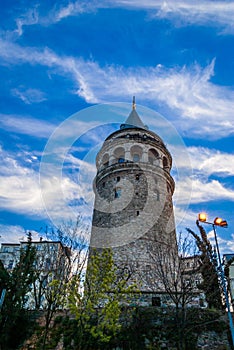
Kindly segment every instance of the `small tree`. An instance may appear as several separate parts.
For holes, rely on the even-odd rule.
[[[180,234],[177,240],[177,246],[174,244],[166,244],[168,245],[159,244],[151,254],[154,263],[152,267],[151,279],[154,278],[155,290],[159,293],[166,294],[168,302],[170,300],[171,310],[174,314],[175,328],[174,336],[177,337],[177,343],[178,349],[186,349],[186,328],[189,322],[187,318],[187,309],[189,304],[199,297],[199,292],[196,285],[199,278],[197,249],[194,243],[188,236],[184,237]]]
[[[45,249],[37,254],[36,264],[35,268],[36,272],[36,276],[33,284],[34,286],[34,300],[37,308],[44,308],[45,324],[43,331],[43,340],[40,348],[45,349],[48,335],[52,320],[55,314],[55,312],[67,307],[67,289],[71,280],[77,279],[82,280],[84,273],[84,269],[87,257],[87,234],[81,226],[81,219],[79,216],[75,223],[71,222],[65,223],[56,229],[52,229],[50,233],[50,237],[59,241],[53,242],[46,242]]]
[[[33,266],[35,259],[35,248],[31,246],[31,241],[29,240],[25,249],[21,249],[19,262],[16,265],[12,272],[7,273],[1,263],[1,277],[4,277],[3,284],[6,290],[6,296],[1,311],[0,326],[1,330],[0,335],[0,348],[5,349],[15,349],[24,338],[27,332],[27,328],[29,321],[29,316],[25,307],[28,300],[28,294],[31,290],[32,282],[34,278],[34,270]],[[14,330],[18,330],[16,335]]]
[[[204,229],[199,223],[198,220],[196,223],[200,233],[200,237],[187,227],[187,231],[195,238],[197,246],[200,252],[199,261],[199,271],[203,277],[202,281],[199,286],[199,289],[204,291],[209,308],[214,308],[219,310],[223,310],[223,306],[219,281],[219,278],[217,270],[217,262],[216,255]]]
[[[70,311],[75,315],[77,323],[77,349],[88,349],[96,344],[96,349],[103,347],[115,338],[121,327],[120,319],[121,309],[125,302],[130,296],[135,285],[128,285],[128,274],[123,274],[120,278],[117,267],[114,264],[113,255],[111,249],[104,249],[98,252],[93,250],[89,258],[88,267],[85,282],[83,295],[80,289],[80,280],[77,278],[71,281],[69,292]]]

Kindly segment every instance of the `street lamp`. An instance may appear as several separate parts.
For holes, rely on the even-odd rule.
[[[218,217],[215,218],[213,223],[207,221],[207,215],[204,213],[200,213],[198,216],[198,221],[208,224],[212,225],[213,230],[215,239],[216,248],[218,255],[218,262],[219,264],[218,269],[220,273],[222,284],[223,290],[225,297],[226,305],[228,314],[230,330],[231,332],[232,341],[232,345],[234,345],[234,330],[233,321],[230,309],[230,305],[228,295],[226,284],[223,267],[221,260],[218,243],[216,230],[216,226],[224,227],[228,227],[227,221],[223,220],[222,218]]]

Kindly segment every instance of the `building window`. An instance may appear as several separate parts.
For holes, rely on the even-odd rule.
[[[137,210],[136,215],[139,216],[139,211],[138,212]]]
[[[13,268],[14,260],[10,260],[8,264],[8,269],[12,269]]]
[[[10,248],[8,247],[3,247],[3,253],[7,253],[10,252]]]
[[[135,177],[137,181],[140,179],[139,173],[138,175],[137,173]]]
[[[121,196],[121,188],[117,187],[119,188],[117,188],[114,190],[114,194],[115,198],[120,198]]]
[[[119,182],[120,180],[120,176],[117,176],[117,180],[115,181]]]
[[[50,267],[51,263],[51,259],[50,258],[46,258],[46,269],[48,270]]]
[[[105,182],[104,181],[102,185],[104,189],[105,186]]]

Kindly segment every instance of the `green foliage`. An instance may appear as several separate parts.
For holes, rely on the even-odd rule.
[[[151,307],[139,307],[132,311],[132,316],[128,324],[123,327],[122,328],[116,344],[124,349],[132,349],[136,350],[149,349],[154,349],[171,348],[183,350],[193,350],[197,349],[197,343],[198,337],[202,332],[209,331],[213,331],[220,333],[227,330],[227,323],[223,321],[221,312],[212,310],[203,310],[196,308],[187,308],[187,320],[186,327],[184,330],[184,335],[183,342],[181,343],[176,321],[174,308],[166,308],[166,309]]]
[[[32,282],[34,278],[34,270],[33,265],[35,257],[35,248],[30,245],[30,240],[25,249],[21,249],[20,260],[10,274],[4,268],[1,263],[0,268],[1,284],[6,290],[6,296],[1,310],[0,321],[0,348],[5,349],[16,349],[18,345],[24,340],[28,332],[30,321],[29,313],[25,308],[27,301],[27,295],[30,290]]]
[[[78,344],[78,349],[88,349],[93,343],[97,348],[102,347],[106,344],[110,343],[116,336],[119,332],[121,328],[120,318],[121,312],[121,307],[129,298],[134,287],[133,285],[129,286],[125,275],[119,276],[117,267],[114,264],[112,252],[110,249],[104,249],[99,252],[93,250],[90,256],[87,271],[83,296],[81,293],[81,283],[79,275],[74,277],[70,284],[69,291],[69,307],[72,314],[74,314],[77,322]]]
[[[214,308],[219,310],[223,309],[220,286],[219,283],[219,279],[217,271],[217,262],[214,256],[214,251],[210,242],[207,237],[207,235],[203,227],[202,227],[197,220],[197,225],[199,229],[200,233],[200,237],[195,233],[191,230],[187,228],[187,231],[192,234],[195,239],[200,252],[200,269],[199,269],[201,273],[203,278],[203,282],[197,287],[204,291],[209,308]]]

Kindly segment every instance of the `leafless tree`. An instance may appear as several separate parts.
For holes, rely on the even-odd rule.
[[[159,244],[155,250],[151,252],[153,263],[151,274],[151,280],[153,280],[155,290],[160,296],[160,293],[165,296],[175,318],[175,324],[178,335],[178,349],[185,349],[184,345],[187,321],[186,317],[187,313],[187,308],[195,303],[199,303],[201,293],[196,286],[200,282],[201,276],[199,273],[199,257],[197,248],[194,240],[190,239],[188,235],[184,237],[181,233],[177,240],[177,246],[174,244],[169,245]]]
[[[84,280],[85,268],[87,263],[88,245],[88,235],[87,231],[82,225],[82,221],[80,217],[78,217],[75,223],[71,222],[64,223],[59,227],[50,231],[49,236],[51,241],[41,241],[37,243],[37,255],[34,268],[35,268],[36,274],[33,284],[33,301],[36,309],[44,309],[45,322],[42,349],[46,348],[45,347],[50,325],[55,312],[67,307],[67,288],[71,280],[78,277],[80,281]]]

